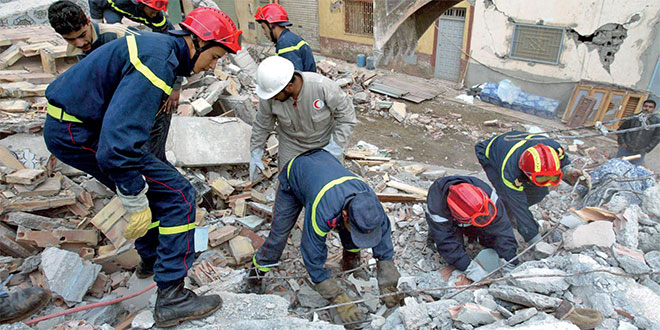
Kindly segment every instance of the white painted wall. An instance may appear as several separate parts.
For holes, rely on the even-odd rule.
[[[660,18],[660,0],[632,0],[628,1],[600,0],[491,0],[496,5],[486,9],[484,0],[477,0],[475,6],[475,16],[471,44],[472,56],[487,66],[554,78],[567,81],[590,80],[611,83],[633,88],[641,80],[644,67],[641,58],[642,53],[650,47],[660,48],[660,45],[652,45],[652,29]],[[559,65],[548,65],[507,58],[503,60],[496,55],[509,55],[514,25],[508,21],[508,17],[513,18],[516,22],[534,24],[542,20],[544,25],[572,28],[582,35],[588,35],[607,23],[625,24],[627,36],[616,55],[608,73],[602,65],[598,51],[594,49],[590,51],[585,44],[575,42],[566,35]],[[626,24],[634,14],[640,15],[640,20],[634,23]],[[655,53],[660,53],[660,49],[656,49]]]

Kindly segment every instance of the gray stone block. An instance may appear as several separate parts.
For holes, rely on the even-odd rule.
[[[528,278],[511,279],[510,282],[513,285],[528,291],[546,294],[556,292],[564,292],[570,285],[565,281],[564,277],[530,277]],[[539,275],[543,276],[552,275],[565,275],[567,274],[563,271],[555,269],[539,268],[532,268],[521,271],[517,271],[510,274],[513,276],[520,276]]]
[[[75,253],[63,250],[54,247],[50,247],[45,249],[42,255],[42,260],[48,260],[48,262],[42,262],[40,266],[45,278],[46,286],[55,294],[62,297],[66,302],[81,302],[83,297],[95,281],[102,266],[85,261]]]

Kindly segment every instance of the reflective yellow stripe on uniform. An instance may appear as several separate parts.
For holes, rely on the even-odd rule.
[[[345,251],[353,253],[358,253],[360,252],[360,248],[355,248],[357,249],[348,249]]]
[[[289,52],[298,50],[305,45],[308,45],[307,41],[301,40],[297,45],[283,48],[277,51],[276,54],[279,55]]]
[[[488,144],[486,149],[485,154],[486,158],[489,159],[489,154],[490,148],[492,144],[499,136],[500,135],[493,137]]]
[[[504,173],[505,168],[508,160],[510,157],[514,152],[516,150],[526,143],[529,139],[533,137],[535,135],[528,135],[522,140],[518,142],[509,150],[504,159],[501,168],[501,177],[504,184],[508,187],[514,190],[519,191],[523,191],[524,188],[522,186],[518,187],[511,182],[505,178]]]
[[[108,2],[113,9],[114,10],[129,18],[129,19],[136,20],[148,25],[150,24],[156,27],[160,27],[164,25],[166,21],[166,19],[164,15],[163,16],[163,21],[158,23],[153,23],[148,20],[145,18],[136,16],[117,7],[114,1],[112,0],[108,0]]]
[[[171,227],[159,227],[159,234],[164,235],[170,235],[182,233],[195,229],[195,223],[191,223],[189,224]]]
[[[166,84],[163,80],[158,77],[145,65],[141,62],[138,56],[138,50],[135,38],[136,37],[132,35],[126,36],[129,53],[130,61],[136,69],[146,77],[152,84],[160,89],[168,95],[170,95],[172,91],[172,87]]]
[[[59,120],[78,123],[82,123],[82,121],[78,119],[74,116],[70,115],[65,112],[60,108],[53,105],[49,103],[47,103],[47,114],[58,120]]]
[[[148,226],[148,230],[158,227],[160,223],[158,222],[160,221],[156,221],[156,222],[151,223],[149,227]]]
[[[297,156],[294,156],[290,161],[287,167],[287,179],[289,179],[290,172],[293,162]]]
[[[256,259],[256,255],[257,254],[253,255],[253,263],[255,267],[257,267],[258,270],[264,272],[268,272],[272,269],[269,267],[262,267],[257,263]]]
[[[312,205],[311,214],[311,219],[313,228],[316,234],[323,237],[328,233],[322,231],[319,227],[316,221],[316,210],[319,203],[326,192],[333,187],[349,180],[355,180],[355,179],[359,180],[364,181],[364,179],[358,177],[350,176],[344,176],[346,177],[341,177],[330,182],[325,185],[319,192],[316,196],[314,201]]]

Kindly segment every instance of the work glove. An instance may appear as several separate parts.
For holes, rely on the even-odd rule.
[[[253,267],[248,274],[248,278],[246,279],[247,289],[249,293],[263,294],[264,290],[262,280],[266,273],[259,270],[255,267]]]
[[[332,304],[340,304],[354,301],[355,299],[348,297],[340,288],[338,284],[334,279],[331,278],[315,285],[316,291],[324,298],[331,301]],[[349,304],[351,305],[340,306],[336,308],[343,323],[359,321],[364,319],[364,315],[358,308],[356,304]]]
[[[258,148],[251,151],[251,158],[249,166],[249,177],[251,181],[255,181],[254,180],[257,176],[258,170],[262,170],[266,169],[262,161],[262,158],[264,154],[264,149]]]
[[[477,282],[481,280],[487,276],[488,274],[484,268],[477,262],[474,260],[472,260],[465,271],[464,272],[467,277],[474,282]]]
[[[135,196],[121,194],[121,191],[117,190],[117,194],[124,208],[128,214],[129,222],[124,232],[124,237],[128,239],[135,239],[144,236],[147,232],[152,220],[152,215],[146,193],[148,190],[148,185],[145,184],[145,187]]]
[[[336,158],[341,160],[341,156],[343,153],[343,148],[336,143],[333,137],[334,136],[331,136],[329,142],[323,149],[331,154],[336,157]]]
[[[515,269],[516,265],[515,266],[513,262],[508,264],[501,269],[501,272],[504,274],[502,275],[507,275],[513,271]],[[506,261],[508,260],[502,259],[504,258],[499,258],[499,265],[501,266],[508,262]]]
[[[397,286],[400,275],[397,269],[392,261],[381,260],[377,262],[377,277],[380,293],[383,294],[398,292]],[[389,309],[399,304],[404,295],[401,294],[381,298],[382,301]]]

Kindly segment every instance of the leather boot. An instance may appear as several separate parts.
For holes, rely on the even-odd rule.
[[[360,252],[350,252],[343,249],[343,255],[341,263],[341,270],[346,271],[357,268],[361,266],[361,261]],[[352,272],[355,278],[365,280],[369,280],[369,277],[364,269],[360,269]]]
[[[190,290],[184,287],[184,281],[182,280],[175,285],[162,289],[158,288],[154,317],[156,326],[161,327],[170,327],[175,326],[184,321],[189,320],[203,318],[213,313],[222,306],[222,300],[219,295],[212,295],[198,296]]]
[[[18,290],[9,294],[0,295],[0,324],[5,323],[13,323],[27,318],[43,309],[50,302],[51,296],[51,292],[38,287],[32,287],[26,289]]]
[[[156,257],[152,259],[142,259],[137,266],[135,272],[137,278],[141,279],[145,279],[150,277],[154,275],[154,271],[153,268],[156,261]]]

